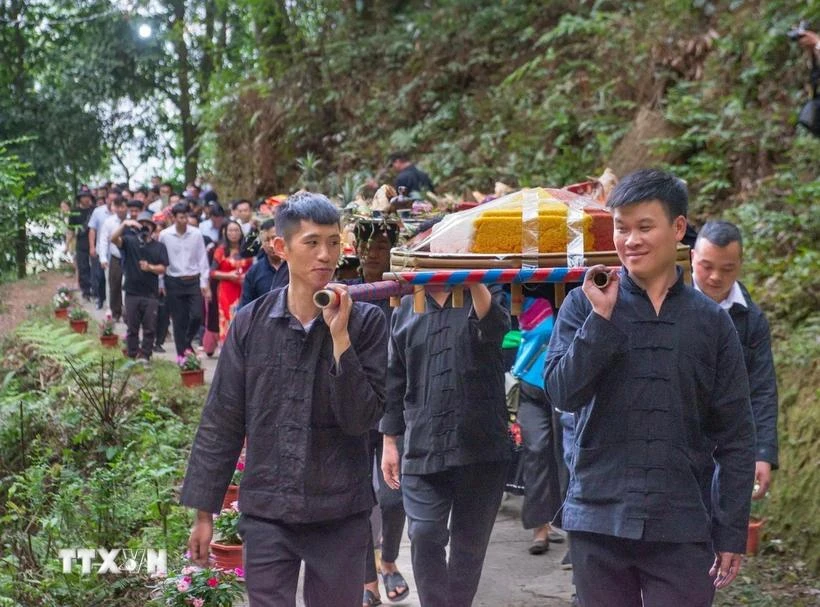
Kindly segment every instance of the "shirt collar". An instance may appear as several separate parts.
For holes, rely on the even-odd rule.
[[[626,267],[622,266],[620,276],[622,281],[630,291],[637,293],[644,293],[645,291],[631,278]],[[669,288],[667,292],[671,294],[679,292],[685,286],[682,268],[676,265],[676,281]]]
[[[320,312],[307,328],[303,327],[299,321],[289,312],[287,305],[287,298],[289,287],[286,286],[272,291],[274,300],[267,318],[285,318],[289,319],[289,327],[303,329],[307,332],[318,325],[324,324],[323,316]]]
[[[748,304],[742,291],[738,281],[735,281],[727,296],[723,301],[719,302],[720,307],[725,310],[731,309],[733,305],[737,304],[744,308],[748,308]],[[697,291],[703,292],[696,282],[693,278],[693,284]]]
[[[270,318],[289,318],[291,315],[287,307],[287,298],[288,288],[286,285],[285,287],[274,291],[274,300],[268,316]]]

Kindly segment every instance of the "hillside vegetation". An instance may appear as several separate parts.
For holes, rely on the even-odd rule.
[[[820,434],[818,313],[820,216],[818,212],[820,140],[796,129],[796,114],[807,98],[808,64],[805,54],[784,34],[802,18],[820,28],[820,4],[795,1],[731,1],[679,0],[632,2],[452,0],[437,2],[348,3],[381,7],[382,12],[352,18],[353,9],[327,12],[315,36],[301,41],[301,52],[282,55],[275,43],[260,43],[260,57],[276,57],[276,69],[223,91],[211,110],[208,146],[222,193],[264,195],[300,186],[306,176],[330,194],[343,182],[378,172],[389,150],[409,149],[444,191],[460,197],[473,190],[490,191],[495,179],[518,186],[567,184],[610,167],[620,174],[644,165],[663,165],[689,182],[694,223],[719,215],[739,222],[747,239],[744,281],[771,318],[781,396],[781,465],[770,497],[763,506],[768,538],[783,540],[775,545],[819,571]]]

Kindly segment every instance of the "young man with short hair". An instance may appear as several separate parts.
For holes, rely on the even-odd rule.
[[[771,472],[778,467],[778,445],[777,428],[778,406],[776,377],[771,348],[769,325],[763,312],[753,301],[747,289],[738,279],[742,265],[742,236],[736,225],[726,221],[709,221],[700,230],[692,254],[694,286],[728,312],[734,324],[743,348],[745,362],[750,384],[751,404],[756,433],[756,458],[755,471],[756,491],[751,498],[762,499],[766,494],[771,482]]]
[[[270,291],[288,285],[289,276],[287,262],[278,256],[273,248],[273,244],[276,237],[275,220],[269,219],[262,224],[259,234],[262,250],[264,254],[259,256],[245,276],[242,288],[241,297],[238,308],[239,309]]]
[[[591,277],[605,266],[591,267],[581,288],[571,291],[559,311],[549,346],[545,375],[546,391],[556,409],[576,413],[572,476],[563,510],[563,526],[568,532],[578,598],[585,607],[621,605],[711,605],[715,589],[727,587],[738,575],[745,547],[754,472],[754,432],[743,353],[730,317],[714,302],[683,282],[683,273],[676,265],[676,246],[685,233],[688,196],[684,183],[668,173],[643,169],[624,178],[606,201],[613,214],[615,247],[623,267],[620,273],[611,272],[608,286],[596,288]],[[711,505],[703,502],[703,487],[712,486]]]
[[[122,249],[125,280],[125,304],[127,331],[126,344],[128,357],[150,361],[153,352],[158,310],[159,282],[158,277],[163,274],[169,263],[166,247],[152,237],[156,226],[149,211],[138,214],[138,220],[126,219],[116,228],[111,237],[111,242]],[[140,347],[140,329],[142,329],[142,342]]]
[[[163,278],[167,304],[173,324],[173,333],[177,356],[181,356],[188,350],[193,349],[192,342],[202,324],[203,297],[207,299],[210,295],[209,284],[210,267],[207,256],[204,240],[199,230],[188,223],[188,206],[184,203],[179,203],[172,208],[173,224],[161,232],[159,239],[166,247],[170,263]]]
[[[383,414],[386,350],[386,325],[383,313],[370,303],[352,302],[344,286],[330,285],[340,296],[339,306],[320,310],[313,303],[314,292],[329,286],[341,248],[339,212],[323,195],[304,192],[293,195],[277,209],[274,251],[289,264],[290,284],[260,297],[237,313],[225,341],[192,450],[180,502],[198,511],[189,542],[193,561],[205,566],[213,531],[212,514],[218,511],[246,437],[246,461],[239,504],[244,545],[246,588],[253,607],[293,607],[301,562],[305,563],[304,597],[307,607],[356,606],[361,598],[361,578],[364,567],[369,513],[374,503],[367,452],[367,432]]]

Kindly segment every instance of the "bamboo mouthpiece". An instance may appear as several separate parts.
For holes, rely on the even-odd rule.
[[[339,305],[339,297],[337,292],[331,289],[323,289],[316,292],[313,297],[314,304],[320,309],[324,309],[330,307],[334,307]]]
[[[609,272],[605,271],[597,271],[592,275],[591,279],[594,285],[600,289],[604,289],[608,285],[610,281]]]

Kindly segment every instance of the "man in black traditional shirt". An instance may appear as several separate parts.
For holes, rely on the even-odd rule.
[[[549,347],[545,373],[547,393],[556,409],[577,413],[571,478],[563,513],[563,525],[568,531],[579,602],[586,607],[684,605],[688,607],[711,605],[715,588],[727,587],[738,574],[745,547],[754,472],[754,432],[743,353],[731,319],[715,302],[683,283],[682,272],[675,265],[677,243],[685,234],[688,197],[684,184],[673,176],[656,170],[642,170],[625,177],[612,193],[606,205],[613,211],[615,246],[624,269],[610,273],[610,283],[601,290],[592,283],[592,275],[605,267],[591,268],[581,289],[572,290],[560,309]],[[702,487],[712,485],[711,504],[704,503]],[[712,469],[713,478],[703,478]]]
[[[152,355],[157,321],[159,301],[159,275],[163,274],[169,263],[166,247],[152,237],[156,227],[150,212],[142,212],[136,220],[126,218],[111,235],[111,242],[121,250],[123,267],[127,332],[126,340],[127,354],[130,358],[141,358],[149,361]],[[139,350],[139,338],[140,328],[142,328],[142,346]]]
[[[213,530],[212,513],[218,512],[244,441],[247,436],[246,460],[239,500],[241,534],[244,539],[246,586],[252,607],[293,607],[301,561],[305,562],[304,600],[308,607],[360,605],[370,511],[375,503],[368,459],[367,433],[383,414],[387,338],[384,314],[374,305],[351,301],[344,286],[331,286],[340,294],[341,305],[321,311],[313,302],[313,294],[330,282],[342,247],[338,211],[324,196],[305,192],[295,194],[276,209],[276,254],[288,262],[291,283],[253,301],[237,313],[225,341],[192,450],[180,502],[198,511],[189,542],[192,560],[205,565]]]
[[[504,374],[501,343],[510,326],[509,314],[502,305],[500,288],[491,290],[483,285],[472,285],[464,295],[463,307],[453,307],[452,294],[445,290],[428,290],[426,298],[427,311],[421,314],[413,312],[413,296],[406,296],[392,316],[388,358],[387,407],[379,429],[385,435],[382,469],[387,484],[395,489],[401,487],[408,521],[412,563],[418,592],[423,607],[470,607],[476,592],[490,535],[502,496],[510,452],[506,429]],[[397,440],[400,434],[404,438],[400,480]],[[444,555],[450,541],[449,562]]]

